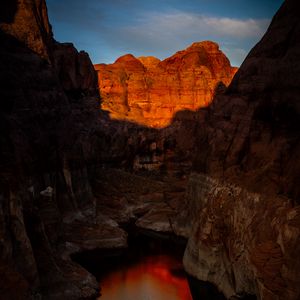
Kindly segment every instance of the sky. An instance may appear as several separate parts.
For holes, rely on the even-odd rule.
[[[47,0],[50,21],[52,25],[55,39],[61,42],[72,42],[78,50],[84,50],[88,52],[94,64],[99,63],[112,63],[119,57],[125,54],[130,53],[137,57],[142,56],[153,56],[164,59],[172,55],[176,52],[184,49],[194,42],[209,40],[217,42],[222,50],[230,60],[232,65],[239,66],[251,49],[261,38],[265,32],[273,16],[284,0],[137,0]]]

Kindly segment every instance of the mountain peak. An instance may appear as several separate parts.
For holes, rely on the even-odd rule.
[[[216,42],[210,41],[201,41],[199,42],[195,42],[189,46],[186,50],[192,50],[196,49],[203,48],[209,51],[217,51],[219,50],[219,46]]]
[[[175,113],[181,110],[195,110],[210,104],[217,88],[221,83],[226,86],[230,83],[236,69],[231,66],[229,60],[219,49],[218,44],[208,41],[194,43],[185,50],[180,51],[162,61],[152,56],[142,57],[136,58],[130,54],[125,55],[116,60],[115,64],[109,65],[95,65],[98,75],[99,87],[102,98],[102,108],[110,112],[112,118],[126,120],[152,127],[163,127],[168,125],[171,121]]]
[[[142,57],[138,57],[138,60],[147,68],[152,68],[156,66],[160,63],[160,59],[157,58],[153,56],[140,56]]]
[[[138,60],[134,55],[130,54],[126,54],[118,58],[115,62],[116,63],[125,63],[123,62],[127,63],[126,62],[138,61]]]

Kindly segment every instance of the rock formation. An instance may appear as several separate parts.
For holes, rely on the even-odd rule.
[[[154,57],[146,57],[136,58],[130,54],[125,55],[116,60],[115,64],[107,65],[103,64],[95,65],[98,74],[99,88],[102,100],[102,109],[109,111],[112,118],[122,120],[126,120],[140,124],[158,128],[169,125],[175,113],[185,109],[194,111],[200,107],[204,107],[210,104],[214,95],[220,86],[227,86],[230,82],[237,69],[230,66],[230,62],[223,53],[219,50],[219,46],[213,42],[205,41],[193,44],[185,50],[178,52],[172,56],[162,61]]]
[[[300,84],[299,80],[300,68],[300,45],[299,41],[300,29],[299,1],[287,0],[274,18],[266,34],[250,53],[240,68],[224,95],[217,96],[210,107],[199,112],[197,116],[199,124],[196,141],[194,168],[197,172],[191,175],[187,200],[187,208],[181,220],[194,219],[193,225],[178,221],[186,231],[181,231],[190,237],[184,260],[186,269],[200,279],[215,283],[225,294],[227,298],[249,294],[256,295],[258,299],[300,299],[300,261],[298,256],[300,235],[299,194],[300,147],[299,140],[300,133],[299,120],[300,114],[299,103]]]
[[[107,115],[99,109],[100,104],[96,73],[87,54],[76,50],[71,43],[59,44],[53,38],[46,12],[45,2],[37,0],[1,1],[0,64],[0,143],[1,147],[0,166],[0,268],[1,272],[0,293],[4,299],[29,299],[42,297],[46,299],[90,299],[98,294],[99,285],[93,276],[69,258],[72,253],[98,248],[126,247],[127,235],[118,225],[118,221],[148,214],[148,218],[139,222],[153,229],[171,231],[167,215],[176,215],[175,200],[169,197],[174,193],[182,196],[183,190],[166,183],[162,186],[160,182],[144,180],[126,173],[110,171],[110,167],[125,168],[129,170],[149,169],[158,171],[165,159],[162,150],[172,148],[166,139],[153,130],[126,123],[111,121]],[[115,191],[110,182],[116,180],[116,186],[122,186],[124,178],[129,181],[128,187],[123,188],[129,195]],[[130,184],[130,178],[133,182],[139,180],[146,186],[144,190],[136,191],[135,184]],[[151,194],[157,199],[154,203]],[[125,210],[119,203],[126,205]],[[170,153],[167,160],[173,157]]]
[[[52,31],[49,23],[46,4],[44,0],[31,1],[25,0],[14,0],[12,1],[6,0],[1,2],[1,13],[0,20],[1,24],[0,27],[1,31],[11,35],[15,37],[26,45],[32,50],[39,54],[43,58],[49,59],[51,43],[52,41]]]
[[[51,28],[48,21],[46,6],[44,0],[1,1],[0,50],[0,76],[1,84],[0,95],[1,143],[0,170],[0,239],[1,299],[31,299],[40,295],[50,298],[60,298],[64,296],[68,298],[87,298],[97,294],[98,285],[94,277],[78,265],[72,262],[68,256],[67,240],[64,220],[70,213],[75,215],[85,207],[93,207],[94,200],[87,174],[87,166],[83,146],[87,133],[83,130],[88,127],[86,123],[98,118],[97,110],[99,105],[95,72],[87,54],[79,53],[71,45],[60,45],[53,40]]]

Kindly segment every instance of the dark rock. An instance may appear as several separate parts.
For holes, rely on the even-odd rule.
[[[300,127],[297,121],[300,117],[299,103],[300,84],[299,80],[300,68],[300,24],[299,1],[290,0],[285,2],[274,18],[266,34],[250,53],[240,68],[224,95],[217,96],[211,106],[197,115],[200,125],[196,140],[194,168],[198,173],[191,176],[186,208],[177,222],[186,229],[190,237],[184,260],[186,269],[200,279],[212,282],[228,297],[244,294],[256,295],[258,299],[298,299],[300,295],[299,283],[300,273],[300,260],[296,254],[299,249],[300,231],[299,220],[299,174],[300,167],[299,146]]]
[[[16,299],[28,299],[39,294],[47,298],[89,298],[97,294],[98,285],[94,277],[69,259],[66,238],[62,230],[65,215],[89,207],[93,216],[94,201],[89,182],[86,163],[83,153],[83,141],[87,136],[83,130],[87,119],[92,123],[97,114],[97,88],[94,71],[91,63],[86,55],[71,48],[72,55],[60,68],[70,68],[69,72],[75,79],[69,87],[55,66],[55,60],[66,58],[69,54],[56,53],[54,48],[59,46],[53,39],[44,1],[21,0],[5,11],[8,16],[1,16],[0,35],[0,117],[1,121],[0,134],[1,146],[0,169],[0,197],[1,201],[0,216],[1,223],[0,240],[0,257],[2,274],[1,279],[1,294]],[[79,95],[76,99],[69,90],[76,89]]]
[[[94,88],[97,86],[97,76],[89,57],[87,53],[83,51],[78,52],[75,48],[72,43],[55,43],[53,50],[53,58],[55,67],[58,74],[60,83],[62,84],[63,88],[67,93],[71,99],[76,99],[81,97],[84,95],[97,96],[98,90]]]
[[[24,43],[27,47],[35,52],[42,57],[49,60],[51,55],[50,50],[52,42],[52,30],[48,18],[46,4],[44,0],[14,0],[10,1],[1,1],[1,16],[0,20],[1,22],[0,27],[1,31],[14,36],[19,41]]]

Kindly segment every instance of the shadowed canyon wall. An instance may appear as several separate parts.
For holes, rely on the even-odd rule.
[[[6,299],[26,299],[40,295],[58,297],[82,297],[96,294],[97,282],[90,274],[69,259],[62,259],[65,236],[62,223],[65,214],[93,204],[93,198],[88,178],[83,144],[87,136],[85,129],[91,126],[86,124],[98,116],[97,111],[99,104],[96,75],[87,54],[76,50],[73,46],[56,43],[52,37],[51,27],[48,21],[46,5],[43,0],[20,0],[11,2],[8,8],[6,1],[1,2],[0,49],[1,148],[0,167],[0,222],[1,298]]]
[[[210,107],[199,112],[198,117],[202,125],[197,132],[194,167],[195,173],[191,174],[187,197],[187,208],[182,219],[187,220],[194,219],[194,224],[186,223],[190,236],[184,259],[186,269],[200,279],[213,282],[229,297],[246,294],[256,295],[260,299],[299,299],[300,260],[298,256],[300,235],[299,192],[300,148],[299,140],[300,132],[299,122],[300,112],[299,105],[300,79],[300,28],[299,1],[287,0],[274,18],[266,34],[249,54],[237,73],[225,94],[216,97]]]
[[[99,89],[102,99],[101,108],[110,112],[110,116],[114,119],[125,120],[152,127],[160,128],[169,125],[176,112],[186,109],[194,111],[199,108],[208,106],[211,102],[215,94],[217,89],[224,89],[230,82],[237,69],[231,66],[229,61],[225,55],[219,50],[219,46],[215,42],[205,41],[193,44],[185,50],[180,51],[168,58],[162,61],[154,57],[146,57],[136,58],[130,54],[125,55],[117,59],[115,63],[110,65],[102,64],[94,65],[98,73]]]

